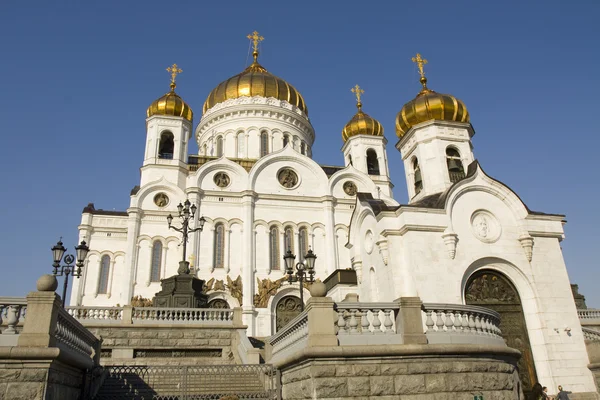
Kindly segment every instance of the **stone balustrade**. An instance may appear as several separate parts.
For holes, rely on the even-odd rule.
[[[400,306],[398,303],[372,303],[350,302],[340,302],[335,305],[335,309],[337,316],[335,323],[335,329],[340,345],[349,344],[401,344],[402,340],[396,329],[396,319]]]
[[[2,329],[2,335],[14,335],[20,332],[24,323],[27,307],[27,303],[25,298],[11,297],[0,297],[0,326]],[[2,344],[1,340],[0,344]]]
[[[506,346],[499,327],[500,323],[500,316],[497,312],[483,307],[466,305],[427,303],[422,305],[422,311],[424,315],[425,327],[425,333],[430,344],[452,343],[477,344],[494,344]]]
[[[58,347],[66,351],[73,351],[85,357],[94,358],[95,352],[99,351],[98,339],[88,330],[65,310],[61,308],[58,311],[56,326],[54,334]]]
[[[594,319],[596,320],[600,320],[600,309],[578,309],[577,312],[580,320],[584,321],[585,320],[590,320]]]
[[[119,307],[67,307],[67,312],[76,319],[86,326],[99,326],[115,324],[117,325],[146,324],[187,324],[210,325],[228,326],[236,324],[240,325],[237,320],[241,321],[241,310],[233,309],[176,308],[142,307],[133,307],[129,306]]]
[[[273,358],[282,356],[282,352],[288,354],[306,346],[309,332],[308,319],[308,312],[304,311],[290,322],[287,325],[274,335],[270,337],[269,342],[272,347],[271,354]]]
[[[593,341],[596,342],[600,342],[600,332],[592,329],[586,328],[582,328],[583,335],[585,340]]]

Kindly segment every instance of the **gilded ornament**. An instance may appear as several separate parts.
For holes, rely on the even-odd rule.
[[[401,139],[411,127],[420,123],[432,120],[438,120],[469,123],[470,119],[468,111],[465,105],[462,101],[451,95],[438,93],[432,90],[427,87],[427,80],[423,66],[429,62],[418,53],[411,60],[416,63],[419,71],[422,88],[415,98],[404,105],[396,118],[396,134]]]
[[[284,168],[279,171],[279,172],[277,176],[280,184],[284,187],[290,189],[290,188],[294,188],[298,183],[298,177],[297,175],[292,169],[288,168]]]
[[[163,207],[167,206],[169,202],[169,198],[166,194],[161,192],[161,193],[156,194],[154,198],[154,202],[157,206],[162,208]]]
[[[350,196],[355,196],[357,192],[357,186],[351,181],[346,181],[343,185],[343,189],[346,194]]]
[[[154,115],[164,115],[182,117],[190,121],[193,119],[193,112],[187,103],[185,103],[181,97],[175,93],[176,84],[175,81],[177,75],[183,71],[175,64],[174,64],[166,69],[171,75],[171,79],[170,86],[171,90],[167,93],[153,102],[147,109],[147,117],[150,117]]]
[[[235,281],[231,279],[228,274],[227,279],[226,289],[230,292],[231,296],[237,299],[241,307],[242,304],[243,296],[243,287],[242,280],[241,276],[238,276]]]
[[[342,131],[342,137],[345,143],[351,136],[361,135],[383,136],[383,128],[380,122],[370,116],[362,111],[361,95],[365,92],[357,83],[350,91],[355,94],[357,103],[356,104],[358,111],[354,116],[344,127]]]
[[[223,280],[217,280],[214,278],[212,278],[206,282],[203,288],[203,293],[207,293],[211,291],[224,291],[226,290],[225,285]]]
[[[219,172],[215,174],[213,179],[215,184],[219,187],[222,188],[228,187],[230,183],[230,179],[228,175],[224,172]]]
[[[255,294],[254,299],[254,306],[258,308],[263,308],[267,307],[269,299],[274,295],[287,279],[286,277],[273,281],[267,278],[260,280],[257,276],[257,289],[258,293]]]

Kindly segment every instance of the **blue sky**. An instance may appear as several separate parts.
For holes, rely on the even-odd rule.
[[[197,124],[206,95],[220,82],[242,70],[249,56],[246,35],[256,29],[266,38],[262,46],[260,62],[271,72],[293,84],[304,95],[316,133],[314,159],[323,164],[341,165],[341,129],[356,111],[350,88],[357,83],[367,91],[363,97],[364,111],[382,122],[389,142],[387,148],[396,199],[407,202],[403,167],[395,147],[394,118],[402,106],[419,91],[418,74],[410,59],[417,51],[430,61],[426,68],[430,89],[455,95],[467,104],[475,131],[473,151],[487,173],[512,187],[532,210],[567,214],[566,237],[562,244],[571,282],[578,283],[590,306],[600,307],[599,279],[600,214],[597,207],[600,188],[598,108],[600,87],[599,2],[446,1],[410,2],[399,1],[207,2],[184,1],[18,2],[2,1],[0,7],[0,134],[2,138],[0,224],[0,238],[4,246],[0,295],[23,295],[35,288],[35,279],[51,270],[51,247],[61,235],[70,248],[75,245],[82,207],[93,201],[97,208],[125,210],[129,203],[129,190],[138,183],[145,141],[145,108],[168,89],[169,77],[164,68],[176,62],[185,71],[178,79],[178,93],[194,108]]]

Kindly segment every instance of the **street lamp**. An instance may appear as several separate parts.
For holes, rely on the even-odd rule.
[[[198,227],[194,228],[189,228],[190,220],[193,220],[197,208],[195,204],[191,204],[187,198],[184,203],[179,203],[177,207],[178,211],[178,216],[181,220],[181,228],[178,228],[172,225],[173,217],[170,213],[167,217],[168,226],[169,228],[182,233],[183,257],[178,270],[178,274],[190,274],[189,264],[186,260],[187,244],[189,234],[198,231],[202,231],[204,225],[206,221],[203,216],[198,219]]]
[[[286,265],[286,273],[288,276],[288,282],[291,284],[295,282],[299,282],[300,288],[300,293],[301,311],[304,311],[303,290],[303,282],[313,283],[315,271],[314,270],[315,261],[317,257],[310,248],[304,258],[304,263],[300,262],[295,264],[296,271],[294,271],[295,255],[288,249],[285,256],[283,257]]]
[[[53,256],[53,275],[58,276],[65,276],[62,295],[62,304],[64,309],[66,297],[66,293],[68,285],[69,275],[79,278],[81,275],[84,261],[89,251],[89,247],[87,246],[85,241],[82,240],[80,244],[75,247],[76,253],[76,262],[74,267],[73,262],[75,261],[75,257],[70,254],[65,255],[66,249],[60,239],[51,249]],[[63,261],[63,255],[66,265],[61,265],[61,261]]]

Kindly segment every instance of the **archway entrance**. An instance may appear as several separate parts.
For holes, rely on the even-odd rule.
[[[301,313],[301,307],[300,298],[293,296],[286,296],[281,299],[277,304],[276,309],[276,331],[278,331],[282,328],[286,326],[289,322]]]
[[[500,328],[508,346],[519,350],[522,355],[518,363],[519,374],[524,392],[528,393],[537,381],[537,377],[520,297],[516,289],[507,277],[497,271],[489,270],[480,270],[473,274],[468,280],[465,291],[466,304],[481,306],[494,310],[501,315]]]

